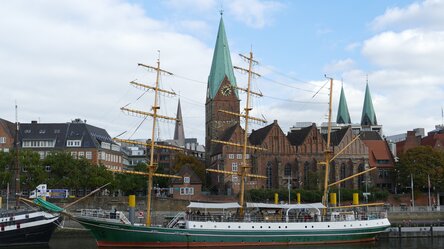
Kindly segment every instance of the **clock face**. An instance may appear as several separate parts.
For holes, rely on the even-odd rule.
[[[221,88],[221,91],[222,95],[226,96],[230,95],[232,91],[231,86],[227,85],[225,85],[225,86]]]

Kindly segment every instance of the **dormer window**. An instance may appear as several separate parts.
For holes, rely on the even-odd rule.
[[[184,177],[183,180],[184,178],[184,183],[190,183],[190,177]]]
[[[67,140],[67,142],[66,146],[69,147],[81,147],[81,140]]]

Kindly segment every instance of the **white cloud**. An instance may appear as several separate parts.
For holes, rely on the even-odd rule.
[[[442,59],[444,56],[444,31],[432,31],[406,30],[398,33],[392,32],[385,32],[377,35],[365,41],[362,50],[363,54],[369,58],[374,63],[381,67],[409,70],[421,70],[424,72],[440,73],[441,69]]]
[[[14,120],[14,101],[17,100],[20,110],[19,116],[21,123],[39,119],[43,122],[66,122],[78,117],[88,120],[88,123],[107,129],[112,136],[127,130],[131,132],[142,119],[121,114],[119,108],[131,102],[133,107],[148,110],[152,99],[147,95],[135,102],[142,92],[130,86],[128,82],[136,78],[147,84],[153,84],[155,75],[137,67],[137,63],[155,64],[157,57],[157,49],[161,51],[161,66],[168,71],[206,82],[211,61],[212,49],[193,37],[177,32],[170,24],[147,17],[139,6],[117,1],[29,2],[13,1],[2,3],[0,27],[0,73],[2,77],[0,96],[0,111],[5,119]],[[178,77],[163,77],[162,84],[167,89],[173,89],[185,96],[194,96],[188,99],[182,98],[184,123],[187,136],[202,137],[204,130],[190,129],[204,123],[204,105],[206,85],[188,81]],[[175,115],[177,100],[162,103],[161,113],[168,115]],[[148,129],[152,122],[146,121],[135,137],[149,137]],[[161,138],[172,138],[172,129],[160,131]],[[174,124],[167,124],[165,128],[173,128]]]
[[[358,42],[355,42],[348,44],[345,49],[347,51],[354,51],[362,45],[362,44]]]
[[[330,74],[338,72],[341,72],[352,69],[355,65],[355,62],[350,58],[346,58],[348,59],[338,60],[333,62],[324,67],[324,71],[326,74]]]
[[[275,1],[267,0],[269,1],[251,0],[234,0],[227,3],[228,9],[233,16],[239,21],[243,22],[247,25],[254,28],[262,28],[271,25],[273,21],[273,14],[284,7],[282,3]]]
[[[167,0],[163,2],[165,3],[171,8],[181,10],[185,10],[193,12],[204,12],[213,11],[217,9],[217,1],[215,0]]]
[[[415,28],[419,27],[429,29],[442,29],[444,26],[444,1],[438,0],[427,0],[425,1],[412,3],[412,4],[404,8],[396,7],[387,9],[384,14],[374,19],[371,24],[371,27],[376,30],[380,30],[390,28],[399,28],[403,29],[408,28]]]

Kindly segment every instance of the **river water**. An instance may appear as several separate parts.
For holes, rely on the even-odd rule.
[[[262,249],[270,248],[275,249],[329,249],[391,249],[444,249],[444,237],[439,238],[389,238],[391,239],[384,238],[375,242],[356,244],[334,245],[318,245],[302,246],[280,247],[259,247]],[[33,249],[95,249],[97,247],[93,238],[87,234],[65,235],[55,234],[51,240],[49,246],[37,247],[22,247],[20,248]],[[252,248],[259,248],[257,247],[249,247]]]

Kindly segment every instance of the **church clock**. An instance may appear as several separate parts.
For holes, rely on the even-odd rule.
[[[232,91],[232,87],[229,85],[224,85],[226,86],[222,87],[220,91],[221,91],[222,95],[227,96],[229,96],[230,95]]]

